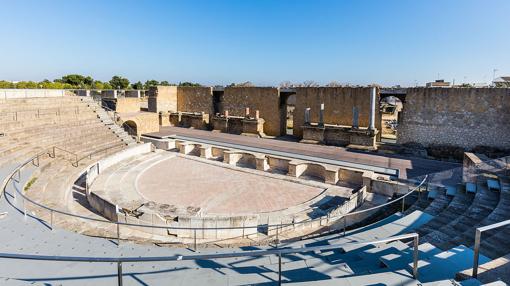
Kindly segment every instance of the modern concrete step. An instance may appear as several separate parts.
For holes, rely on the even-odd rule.
[[[448,279],[454,279],[456,273],[472,266],[474,253],[473,250],[461,245],[440,253],[434,255],[424,259],[419,259],[418,266],[419,280],[422,282],[430,282]],[[488,262],[490,259],[482,255],[479,257],[481,264]],[[407,266],[412,268],[412,263]]]

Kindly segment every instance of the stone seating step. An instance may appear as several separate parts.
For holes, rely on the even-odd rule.
[[[424,236],[420,241],[429,242],[443,249],[447,249],[451,247],[449,241],[461,233],[467,230],[475,224],[481,221],[490,214],[492,209],[494,209],[498,202],[499,198],[499,194],[496,192],[490,191],[480,185],[479,187],[472,204],[464,213],[446,224],[438,228],[434,231]]]
[[[489,257],[493,258],[497,258],[505,255],[510,253],[510,242],[507,237],[510,237],[510,228],[508,225],[503,227],[499,228],[495,234],[491,236],[487,237],[482,236],[480,248],[480,252]]]
[[[60,144],[60,147],[72,152],[83,155],[83,154],[91,152],[91,151],[100,149],[100,148],[112,145],[115,143],[121,143],[122,141],[117,137],[111,134],[107,133],[105,134],[99,134],[91,138],[83,138],[81,142],[73,144]]]
[[[92,117],[77,117],[73,116],[72,118],[60,118],[62,119],[54,118],[43,118],[32,121],[28,121],[22,122],[23,121],[5,122],[0,122],[0,130],[8,135],[12,132],[23,130],[26,128],[42,127],[46,127],[50,125],[62,124],[66,122],[73,121],[92,119]]]
[[[452,244],[458,245],[462,244],[463,245],[470,246],[474,245],[475,230],[478,227],[489,225],[500,222],[505,220],[510,219],[510,194],[502,192],[500,195],[500,199],[497,206],[495,208],[484,220],[469,227],[468,229],[451,240]],[[495,229],[484,232],[483,236],[485,239],[493,235],[498,232],[498,229]]]
[[[94,119],[84,119],[86,120],[81,120],[65,123],[59,124],[55,124],[55,126],[49,126],[45,128],[41,128],[41,126],[37,126],[23,129],[18,131],[13,131],[7,134],[11,137],[15,138],[19,138],[30,137],[36,135],[42,135],[49,131],[56,130],[62,130],[71,129],[79,127],[83,128],[87,127],[91,128],[95,126],[101,126],[101,123]]]
[[[435,198],[433,200],[423,211],[429,214],[434,216],[438,214],[446,208],[449,204],[452,198],[446,195],[446,191],[444,188],[440,188],[438,189],[437,189]]]
[[[420,235],[422,237],[431,232],[436,230],[441,227],[453,220],[466,211],[471,204],[474,197],[473,195],[464,193],[457,193],[451,201],[447,208],[445,209],[426,224],[419,228],[417,231]]]
[[[21,138],[17,138],[10,140],[11,144],[14,144],[18,142],[24,142],[39,145],[37,146],[49,145],[49,144],[58,146],[62,144],[66,141],[72,142],[73,141],[81,141],[80,138],[92,137],[103,132],[103,134],[111,134],[108,129],[103,129],[104,126],[98,126],[91,128],[72,128],[67,130],[56,130],[48,132],[43,135],[39,136],[33,136],[24,140]]]
[[[432,199],[429,199],[428,196],[428,192],[427,192],[420,194],[419,198],[415,199],[417,200],[404,212],[407,214],[411,213],[417,210],[423,211],[429,206],[432,201]]]

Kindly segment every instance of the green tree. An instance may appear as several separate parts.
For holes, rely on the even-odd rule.
[[[3,80],[0,80],[0,88],[15,88],[15,84],[11,82]]]
[[[186,82],[179,82],[179,85],[177,86],[189,86],[193,87],[200,86],[202,85],[198,83]]]
[[[111,80],[109,82],[112,87],[116,89],[126,89],[129,87],[130,83],[128,79],[120,76],[113,76]]]
[[[138,82],[131,84],[131,87],[136,90],[140,90],[144,89],[144,85],[139,81]]]
[[[74,87],[79,88],[85,87],[85,77],[81,75],[77,74],[69,74],[71,75],[66,75],[61,78],[61,82],[65,84],[69,84]]]
[[[147,80],[144,85],[145,90],[146,89],[150,89],[148,88],[153,87],[159,85],[159,82],[155,80]]]
[[[92,84],[93,86],[94,80],[92,77],[88,76],[84,78],[84,84],[87,88],[91,88]]]
[[[161,81],[159,85],[166,86],[170,86],[175,84],[172,84],[167,81]]]
[[[38,83],[31,81],[23,81],[16,83],[15,88],[24,89],[35,89],[39,88]]]
[[[93,89],[97,89],[100,90],[104,89],[104,84],[103,82],[99,80],[95,80],[92,84],[91,88]]]

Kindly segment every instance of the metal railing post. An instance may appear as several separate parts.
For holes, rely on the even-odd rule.
[[[279,241],[279,229],[277,225],[276,228],[276,239],[275,244],[276,242],[276,246],[278,249]]]
[[[343,236],[347,235],[346,234],[346,217],[348,216],[344,215],[343,216]]]
[[[404,212],[405,208],[405,197],[403,197],[402,200],[402,214]]]
[[[118,223],[116,223],[117,229],[117,247],[121,246],[120,245],[120,224]]]
[[[26,221],[27,217],[25,202],[25,200],[23,196],[22,197],[23,212],[25,221]]]
[[[279,266],[278,271],[278,285],[280,285],[281,286],[282,282],[282,278],[281,280],[282,274],[282,258],[281,260],[282,255],[280,251],[278,254],[278,262]]]
[[[122,266],[122,262],[119,261],[117,264],[117,271],[118,281],[118,285],[121,286],[123,285],[123,279]]]
[[[414,245],[413,254],[413,277],[414,279],[418,279],[418,269],[419,251],[419,237],[416,233],[416,235],[413,239],[413,247]]]
[[[481,236],[482,232],[478,229],[476,229],[475,239],[474,250],[474,259],[473,263],[472,276],[473,278],[477,278],[479,262],[479,251],[481,239]]]
[[[197,248],[197,231],[195,227],[194,232],[194,249],[196,252]]]

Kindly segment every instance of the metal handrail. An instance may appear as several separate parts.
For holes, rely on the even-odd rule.
[[[124,146],[126,144],[121,142],[122,143],[119,143],[109,146],[96,150],[85,155],[76,160],[76,162],[77,164],[84,159],[88,158],[91,159],[93,155],[104,152],[109,150],[120,146]]]
[[[510,220],[506,220],[497,223],[481,227],[476,228],[475,238],[474,251],[474,259],[473,263],[472,276],[473,278],[477,278],[478,274],[479,260],[479,256],[481,240],[481,236],[483,232],[494,229],[502,227],[510,224]]]
[[[133,257],[93,257],[61,256],[33,255],[24,254],[0,253],[0,258],[45,261],[85,262],[108,263],[117,263],[117,267],[118,285],[123,285],[122,263],[129,262],[163,262],[187,260],[205,260],[242,257],[259,257],[273,255],[278,255],[278,284],[281,285],[282,281],[282,264],[281,259],[283,255],[311,252],[326,251],[344,248],[347,246],[361,246],[385,243],[402,240],[413,239],[413,269],[412,274],[414,279],[418,279],[419,241],[419,237],[418,233],[410,233],[377,240],[318,246],[294,248],[283,248],[268,250],[261,250],[237,252],[209,254],[189,255],[159,256]]]
[[[71,162],[74,167],[78,167],[78,154],[62,148],[57,146],[53,146],[52,149],[52,155],[50,154],[51,159],[56,157],[56,151],[57,149],[67,153],[75,157],[75,158],[74,162]]]
[[[412,190],[400,197],[384,204],[360,211],[337,215],[332,217],[326,216],[308,220],[304,220],[299,222],[261,225],[251,226],[227,227],[183,227],[159,225],[151,225],[122,222],[118,222],[102,219],[88,217],[51,208],[35,201],[25,196],[22,191],[18,188],[15,189],[15,193],[17,193],[25,200],[37,206],[50,212],[50,227],[53,228],[53,219],[54,213],[85,220],[112,224],[116,225],[117,235],[117,240],[120,244],[120,226],[148,228],[154,229],[179,230],[185,230],[194,231],[194,248],[197,249],[197,230],[217,230],[256,229],[261,227],[276,230],[276,240],[278,241],[279,230],[280,230],[284,227],[293,226],[320,221],[326,219],[329,221],[332,220],[344,218],[344,227],[343,231],[344,237],[346,232],[346,217],[375,210],[396,202],[402,199],[403,203],[402,205],[404,208],[404,201],[406,197],[413,193],[425,183],[427,176],[421,181],[421,183]],[[20,173],[22,168],[40,156],[40,154],[38,154],[18,166],[3,186],[2,192],[5,192],[7,183],[16,172]],[[26,208],[23,211],[26,216]]]

